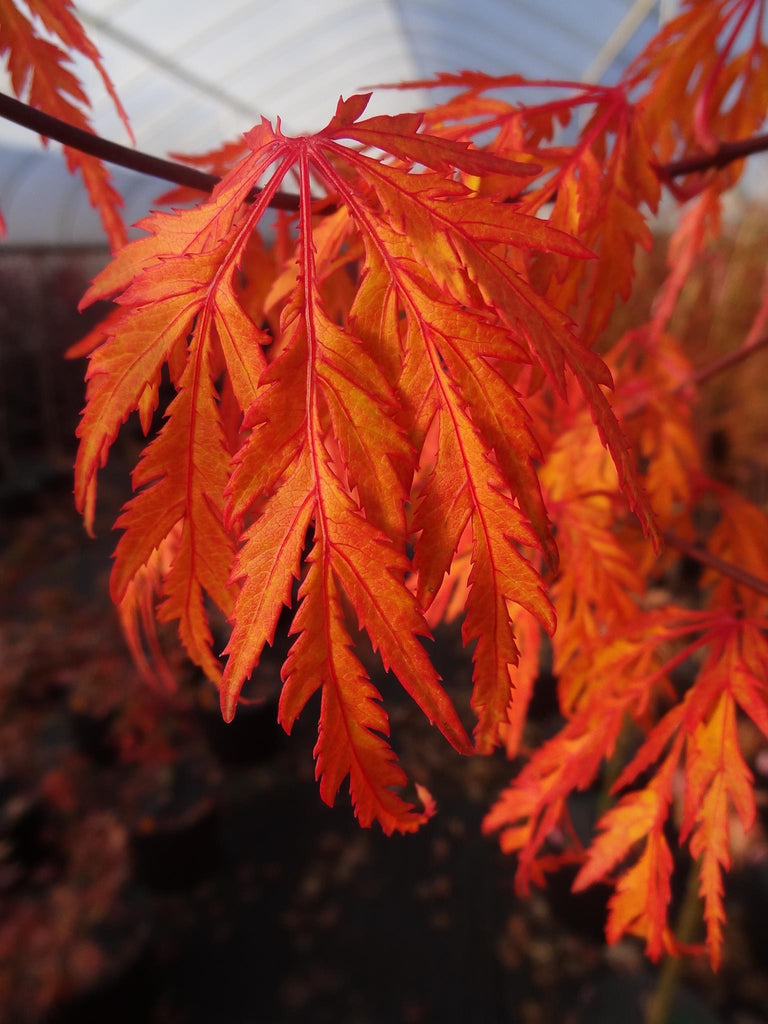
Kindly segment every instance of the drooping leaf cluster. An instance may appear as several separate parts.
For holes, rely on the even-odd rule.
[[[462,72],[417,85],[453,87],[453,98],[419,114],[366,117],[367,94],[341,101],[326,129],[293,139],[266,121],[198,164],[224,176],[208,201],[142,220],[143,236],[120,249],[82,300],[114,299],[115,309],[76,349],[90,356],[75,483],[76,503],[92,529],[98,477],[121,427],[135,411],[150,439],[133,474],[134,496],[123,509],[111,583],[129,643],[145,673],[163,670],[151,619],[175,623],[189,657],[219,689],[228,720],[287,607],[294,641],[283,668],[280,719],[287,732],[318,690],[321,704],[316,757],[321,796],[330,804],[346,779],[360,824],[411,832],[429,817],[402,794],[407,779],[390,745],[387,711],[355,645],[358,628],[417,705],[459,752],[522,754],[527,710],[548,633],[563,726],[527,759],[484,822],[516,859],[521,890],[563,862],[579,862],[576,889],[601,880],[614,884],[606,935],[640,934],[651,957],[676,948],[668,920],[673,860],[668,827],[679,807],[679,844],[697,861],[711,963],[722,960],[723,887],[734,815],[746,831],[755,819],[753,780],[740,745],[739,719],[768,737],[768,519],[763,509],[704,474],[693,411],[701,368],[695,369],[668,327],[692,264],[719,230],[721,197],[741,174],[741,162],[679,175],[673,162],[755,133],[765,118],[768,65],[759,0],[689,0],[613,87]],[[631,293],[637,249],[651,246],[650,222],[665,188],[686,206],[669,246],[670,270],[650,319],[609,346],[605,335],[614,307]],[[475,668],[466,699],[474,716],[472,739],[429,658],[427,640],[437,623],[459,616]],[[599,780],[618,751],[626,754],[594,838],[584,847],[569,820],[569,798]],[[672,603],[657,585],[679,549],[707,563],[696,608]],[[295,186],[295,213],[266,214],[278,192]],[[764,298],[742,355],[761,344],[768,308]],[[212,614],[232,625],[225,650],[215,648]],[[175,395],[152,432],[165,379]],[[522,105],[513,98],[522,87],[542,100]]]

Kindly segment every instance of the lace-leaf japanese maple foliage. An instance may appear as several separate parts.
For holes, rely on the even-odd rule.
[[[679,843],[697,863],[710,962],[723,958],[723,874],[731,864],[730,829],[735,816],[748,831],[756,818],[753,780],[740,744],[739,719],[768,738],[768,520],[763,509],[703,473],[691,410],[700,378],[668,327],[690,268],[719,228],[720,199],[744,167],[706,156],[759,130],[765,117],[768,73],[760,0],[689,0],[613,87],[462,72],[417,84],[451,86],[454,97],[420,114],[366,117],[367,94],[341,101],[326,129],[293,139],[265,120],[222,150],[189,161],[223,176],[208,201],[142,220],[143,237],[119,249],[82,300],[114,299],[115,309],[75,350],[90,355],[75,482],[76,503],[92,529],[98,474],[122,425],[134,411],[150,434],[165,378],[175,393],[133,472],[134,497],[124,507],[110,586],[130,643],[146,673],[164,670],[150,619],[175,622],[189,657],[219,689],[227,720],[288,606],[293,643],[283,667],[279,719],[288,732],[315,692],[322,697],[316,756],[321,797],[331,804],[346,779],[360,824],[413,832],[435,811],[430,795],[418,785],[424,809],[406,798],[406,777],[390,744],[387,713],[355,645],[358,628],[427,717],[461,754],[487,753],[500,744],[525,763],[484,821],[516,859],[521,891],[564,863],[577,863],[576,890],[601,880],[613,885],[606,936],[640,935],[652,957],[678,949],[668,921],[673,858],[668,825],[679,805]],[[603,338],[616,302],[631,294],[636,248],[650,246],[649,220],[665,187],[688,205],[670,244],[671,268],[651,316],[610,347]],[[471,739],[429,658],[426,641],[436,624],[460,615],[473,660]],[[522,742],[544,634],[549,633],[563,725],[545,744],[530,751]],[[659,552],[662,538],[706,561],[698,607],[678,607],[652,587],[674,555]],[[626,754],[593,839],[583,846],[568,818],[571,794],[599,782],[618,749]],[[279,213],[267,232],[264,217],[278,192],[294,186],[296,213]],[[764,297],[739,356],[759,350],[768,312]],[[216,650],[211,614],[232,624],[226,650]],[[693,669],[682,693],[670,673],[685,663]],[[703,152],[696,169],[682,175],[673,162]],[[541,102],[516,103],[508,97],[522,87]],[[718,511],[701,528],[701,502]]]
[[[419,131],[419,116],[362,118],[367,96],[341,103],[329,127],[312,137],[288,139],[265,122],[246,136],[250,151],[224,178],[208,203],[192,211],[154,216],[142,223],[149,235],[124,248],[87,293],[85,302],[117,295],[118,311],[104,327],[105,339],[92,353],[76,471],[76,500],[90,522],[97,472],[120,425],[135,408],[147,417],[154,406],[164,363],[178,391],[159,435],[150,443],[133,476],[138,492],[117,522],[124,532],[116,552],[111,593],[120,604],[157,549],[172,546],[159,614],[176,621],[188,653],[220,688],[225,718],[234,714],[239,692],[273,634],[295,578],[303,577],[279,714],[287,730],[315,690],[322,687],[321,731],[316,753],[323,797],[331,800],[347,774],[362,823],[378,819],[385,829],[410,829],[421,821],[391,788],[403,778],[384,739],[388,724],[375,690],[354,653],[343,607],[347,601],[385,665],[457,749],[468,754],[473,748],[418,638],[429,631],[423,615],[468,529],[474,549],[465,630],[475,640],[476,745],[492,748],[510,696],[509,666],[518,660],[510,608],[519,604],[552,632],[555,620],[534,552],[554,546],[533,462],[541,454],[534,424],[514,383],[524,371],[544,370],[563,393],[566,366],[579,376],[612,443],[640,512],[649,517],[615,420],[599,388],[610,380],[604,364],[575,340],[566,317],[541,299],[505,254],[510,247],[587,259],[589,252],[566,234],[491,197],[470,197],[455,172],[525,179],[534,168]],[[295,264],[282,301],[278,338],[260,330],[236,295],[236,272],[245,266],[249,239],[288,172],[296,173],[300,189]],[[205,606],[206,595],[234,622],[223,672],[212,650]],[[360,270],[343,323],[337,321],[335,288],[353,258]],[[245,437],[229,459],[228,442],[238,425],[222,422],[220,393],[230,386]],[[313,179],[325,185],[338,208],[331,216],[315,215],[310,190]],[[406,515],[417,470],[424,479],[410,524]],[[373,158],[340,140],[377,148],[394,159]],[[244,208],[244,200],[263,177],[267,181],[256,202]],[[489,299],[504,288],[503,311]],[[418,571],[417,594],[410,584],[412,566]],[[412,560],[405,547],[415,535]]]

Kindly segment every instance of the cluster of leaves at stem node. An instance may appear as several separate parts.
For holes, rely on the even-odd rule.
[[[521,185],[537,167],[479,151],[470,145],[421,132],[419,115],[363,117],[367,95],[341,102],[329,126],[313,137],[288,138],[265,121],[245,136],[249,151],[224,178],[207,204],[183,212],[153,215],[142,223],[147,235],[124,248],[93,284],[83,301],[116,297],[117,309],[94,333],[76,474],[76,500],[91,527],[98,472],[121,425],[135,409],[147,429],[157,404],[164,366],[177,393],[133,474],[136,495],[123,510],[111,584],[114,601],[140,607],[159,580],[154,564],[163,559],[160,618],[175,621],[189,655],[220,688],[224,716],[232,718],[242,686],[255,669],[300,578],[292,647],[285,665],[279,717],[288,731],[315,690],[323,691],[317,757],[322,797],[331,802],[346,776],[361,823],[378,820],[387,831],[417,828],[424,816],[394,791],[405,780],[386,739],[389,726],[377,692],[353,648],[351,625],[364,629],[381,660],[458,752],[493,749],[511,697],[510,669],[518,663],[513,609],[525,609],[551,634],[556,621],[541,573],[543,555],[553,564],[557,552],[535,465],[543,456],[525,396],[535,375],[545,375],[564,401],[568,375],[580,382],[623,475],[623,487],[650,530],[650,514],[602,387],[611,381],[605,364],[574,336],[567,316],[535,292],[523,261],[529,253],[553,253],[578,261],[591,257],[584,245],[528,213],[469,188],[462,176],[502,175]],[[425,616],[458,554],[471,549],[463,634],[475,643],[472,703],[478,720],[471,742],[421,643],[430,630]],[[298,181],[298,213],[281,231],[293,254],[265,292],[262,279],[272,258],[256,233],[271,199],[291,173]],[[213,649],[206,602],[212,602],[233,623],[223,665]],[[334,201],[332,213],[311,198],[317,182]],[[264,185],[253,204],[244,202],[258,182]]]

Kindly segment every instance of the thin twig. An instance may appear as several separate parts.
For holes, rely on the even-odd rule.
[[[698,385],[737,364],[768,345],[768,333],[761,336],[753,342],[745,345],[733,352],[718,358],[704,365],[694,372],[692,376],[678,386],[675,390],[681,390],[691,384]]]
[[[768,133],[733,142],[721,143],[714,152],[696,154],[662,165],[655,166],[656,172],[662,177],[677,177],[714,168],[721,168],[732,162],[758,152],[768,150]]]
[[[665,543],[669,546],[732,579],[736,582],[751,589],[768,598],[768,581],[761,578],[712,554],[702,547],[692,543],[668,531],[663,531],[662,536]]]
[[[692,372],[690,376],[665,389],[665,393],[673,395],[677,394],[692,386],[697,386],[745,360],[757,352],[768,346],[768,334],[760,336],[753,340],[747,339],[743,345],[735,351],[710,361]],[[622,418],[626,420],[643,412],[651,400],[644,394],[635,398],[632,403],[627,402],[621,409]]]
[[[103,138],[36,109],[0,92],[0,117],[9,120],[69,147],[116,165],[153,177],[208,193],[212,191],[221,179],[217,176],[177,162],[159,158]],[[297,210],[297,197],[289,193],[277,192],[270,203],[275,209]]]

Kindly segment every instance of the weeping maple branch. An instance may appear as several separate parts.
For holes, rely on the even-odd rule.
[[[37,109],[0,92],[0,117],[21,125],[41,135],[110,163],[179,185],[210,193],[220,181],[219,177],[171,160],[156,157],[105,139]],[[695,155],[655,167],[656,173],[663,180],[723,166],[757,152],[768,150],[768,133],[735,142],[721,144],[715,152]],[[703,549],[665,530],[663,537],[668,545],[767,597],[768,582],[711,554]],[[767,334],[736,352],[717,360],[698,371],[694,378],[696,384],[720,372],[768,344]],[[298,196],[278,191],[270,199],[269,205],[277,209],[294,210],[298,209]],[[255,188],[248,198],[252,200],[261,189]]]
[[[171,160],[156,157],[143,152],[105,139],[37,109],[21,101],[0,93],[0,117],[30,129],[47,138],[112,164],[124,167],[155,178],[210,193],[220,181],[219,177]],[[289,193],[276,192],[269,204],[274,208],[288,210],[298,210],[298,197]],[[261,190],[255,188],[251,200]]]
[[[0,93],[0,117],[18,124],[62,144],[110,163],[179,185],[210,193],[219,181],[219,177],[171,160],[156,157],[105,139],[37,109],[21,101]],[[733,142],[722,143],[714,152],[697,154],[662,165],[655,165],[654,170],[662,181],[714,168],[721,168],[732,162],[755,153],[768,150],[768,133]],[[294,211],[298,209],[298,196],[278,191],[269,202],[273,208]],[[254,198],[260,189],[255,189],[250,199]]]

